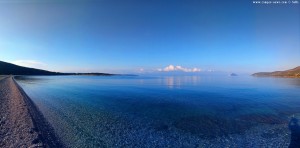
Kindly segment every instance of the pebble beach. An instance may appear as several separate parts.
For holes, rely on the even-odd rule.
[[[3,75],[0,79],[0,147],[6,147],[4,148],[15,147],[53,147],[62,146],[59,142],[51,128],[47,123],[47,122],[34,104],[14,80],[12,76],[3,77]]]

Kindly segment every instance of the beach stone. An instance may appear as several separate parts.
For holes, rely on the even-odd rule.
[[[292,108],[280,109],[280,111],[278,111],[278,114],[281,116],[288,116],[296,114],[299,114],[299,107],[296,107]]]
[[[169,130],[170,127],[166,124],[161,124],[157,125],[154,125],[154,129],[157,131],[165,131]]]
[[[42,142],[41,138],[37,138],[39,137],[38,133],[33,131],[37,130],[37,126],[40,126],[39,131],[40,133],[42,129],[46,129],[42,131],[50,132],[50,127],[44,126],[46,121],[43,117],[38,110],[35,105],[15,81],[13,77],[10,76],[5,78],[0,81],[0,110],[1,124],[0,128],[1,138],[0,143],[1,147],[31,147],[34,145]],[[43,134],[45,143],[52,147],[56,146],[60,146],[60,143],[56,142],[56,137]],[[49,139],[49,141],[45,141]]]
[[[37,138],[33,140],[32,143],[32,144],[36,144],[40,142],[40,140],[41,139]]]
[[[273,124],[284,124],[288,123],[288,120],[283,117],[278,116],[270,114],[246,114],[248,115],[243,115],[238,117],[239,120],[245,121],[258,123]]]
[[[37,129],[35,128],[31,128],[29,131],[29,133],[33,134],[36,130],[37,132]]]
[[[274,128],[276,129],[271,129],[263,132],[261,136],[261,137],[266,138],[275,138],[282,135],[283,132],[284,134],[284,129],[280,128]]]
[[[187,117],[177,120],[174,124],[175,127],[185,132],[189,132],[189,133],[197,135],[203,138],[215,138],[219,136],[227,136],[230,134],[241,134],[245,132],[245,131],[253,126],[253,124],[242,121],[235,120],[205,115],[200,116],[188,117]]]

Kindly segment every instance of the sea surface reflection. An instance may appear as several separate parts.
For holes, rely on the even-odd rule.
[[[235,77],[225,76],[207,77],[193,76],[166,76],[162,77],[124,76],[99,77],[93,76],[28,76],[26,77],[16,77],[18,82],[43,113],[64,143],[69,147],[198,147],[287,147],[290,142],[290,133],[288,124],[292,116],[300,120],[300,80],[288,78],[260,78],[248,76],[239,76]]]

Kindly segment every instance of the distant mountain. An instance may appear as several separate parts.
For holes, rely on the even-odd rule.
[[[231,73],[230,76],[239,76],[237,74],[233,73]]]
[[[100,73],[69,73],[51,72],[49,71],[32,68],[24,67],[9,63],[1,61],[0,62],[0,75],[88,75],[103,76],[107,76],[114,75],[116,74]]]
[[[62,73],[60,73],[52,72],[44,70],[37,69],[33,68],[29,68],[20,66],[5,62],[1,61],[0,62],[0,75],[57,75]]]
[[[287,77],[296,78],[300,78],[300,66],[297,67],[289,70],[283,71],[267,72],[262,72],[251,74],[254,76],[266,76],[281,77]]]

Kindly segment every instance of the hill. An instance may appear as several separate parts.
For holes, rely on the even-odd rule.
[[[33,68],[29,68],[20,66],[13,64],[1,61],[0,62],[0,75],[56,75],[61,74],[61,73],[46,71],[47,70],[42,70]]]
[[[262,72],[251,74],[254,76],[262,76],[267,77],[265,76],[281,77],[287,77],[296,78],[300,78],[300,66],[297,67],[289,70],[283,71],[267,72]]]
[[[102,76],[109,76],[114,75],[116,74],[102,73],[66,73],[54,72],[43,70],[32,68],[31,68],[20,66],[13,64],[1,61],[0,62],[0,75],[85,75]]]

